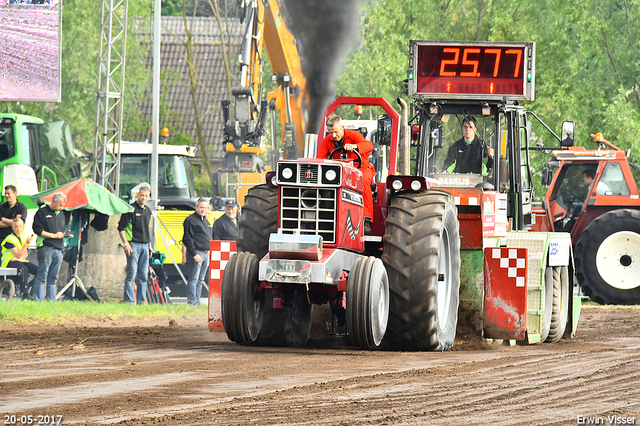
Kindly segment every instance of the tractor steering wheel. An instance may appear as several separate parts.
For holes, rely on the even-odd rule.
[[[580,203],[583,203],[584,201],[583,197],[578,194],[573,190],[569,187],[566,187],[567,191]]]
[[[341,158],[343,159],[347,159],[346,154],[347,152],[343,146],[341,146],[336,148],[328,155],[327,159],[332,159],[333,155],[338,152],[342,152]],[[353,160],[353,161],[358,163],[356,167],[360,168],[362,164],[362,158],[358,151],[354,150],[350,152],[352,152],[356,154],[357,158]]]

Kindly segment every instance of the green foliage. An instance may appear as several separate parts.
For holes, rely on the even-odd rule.
[[[212,196],[212,189],[210,177],[205,173],[194,173],[194,181],[196,188],[197,194],[201,197],[208,196]]]
[[[161,10],[162,16],[182,16],[182,6],[183,0],[162,0],[161,5]]]
[[[62,322],[71,320],[90,319],[108,320],[165,318],[170,319],[182,317],[193,318],[202,317],[204,321],[206,317],[206,306],[197,306],[178,304],[161,305],[157,304],[149,305],[131,305],[126,303],[116,302],[98,303],[75,301],[40,302],[32,301],[13,300],[0,302],[0,324],[5,323],[21,324],[47,322]]]
[[[590,133],[600,132],[620,142],[623,148],[640,149],[640,141],[625,136],[634,134],[634,121],[627,121],[638,114],[638,76],[640,72],[640,2],[636,0],[622,3],[592,2],[581,0],[574,2],[559,2],[548,0],[532,2],[507,2],[503,0],[429,0],[421,2],[406,0],[376,0],[364,6],[361,24],[361,43],[359,49],[348,59],[337,83],[338,95],[377,96],[393,99],[401,94],[398,83],[406,78],[408,45],[410,39],[458,40],[536,41],[536,100],[527,107],[537,113],[553,129],[559,129],[562,120],[569,119],[577,122],[577,144],[586,144]],[[618,129],[624,121],[628,132]]]

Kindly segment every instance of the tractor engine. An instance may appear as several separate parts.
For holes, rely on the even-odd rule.
[[[284,234],[316,235],[321,236],[325,247],[338,248],[360,252],[364,252],[363,227],[363,180],[361,172],[349,163],[331,160],[313,159],[303,159],[299,161],[280,161],[277,166],[275,180],[279,188],[278,232]]]

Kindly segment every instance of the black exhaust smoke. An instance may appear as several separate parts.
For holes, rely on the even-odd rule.
[[[358,33],[360,18],[360,6],[363,0],[283,0],[285,14],[288,28],[296,39],[301,58],[302,71],[306,79],[306,89],[309,95],[308,115],[306,125],[308,134],[317,132],[326,108],[335,96],[334,82],[338,76],[342,60],[356,48],[359,42]]]

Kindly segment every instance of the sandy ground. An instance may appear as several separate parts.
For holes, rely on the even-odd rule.
[[[3,424],[19,424],[31,414],[34,424],[48,416],[62,417],[62,424],[179,425],[293,424],[298,425],[474,425],[585,425],[588,419],[606,424],[640,424],[640,311],[636,308],[589,307],[584,307],[576,338],[537,346],[509,346],[475,340],[459,342],[451,352],[439,353],[363,351],[344,345],[344,340],[312,340],[304,349],[241,347],[229,341],[224,333],[209,333],[205,320],[182,319],[142,322],[97,322],[19,326],[0,324],[0,413]]]

